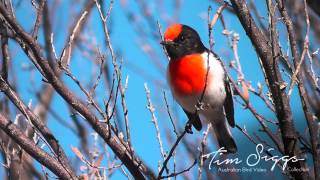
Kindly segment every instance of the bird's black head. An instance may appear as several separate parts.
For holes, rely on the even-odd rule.
[[[195,53],[202,53],[206,51],[206,49],[201,40],[197,32],[189,26],[180,24],[174,24],[169,27],[166,31],[164,35],[164,41],[161,42],[164,46],[167,52],[171,59],[176,59],[184,56],[187,55]]]

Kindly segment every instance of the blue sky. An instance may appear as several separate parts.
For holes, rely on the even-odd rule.
[[[151,121],[151,115],[146,107],[147,101],[143,83],[147,83],[151,91],[152,101],[155,107],[165,151],[169,152],[172,142],[167,141],[166,136],[174,137],[169,119],[167,114],[163,97],[163,91],[167,94],[168,101],[175,120],[181,131],[186,118],[170,93],[166,81],[165,69],[168,63],[159,43],[159,37],[152,38],[151,36],[158,33],[157,24],[149,25],[135,1],[122,1],[128,4],[121,6],[120,1],[115,1],[111,16],[111,40],[117,55],[118,60],[123,59],[123,80],[126,76],[130,77],[126,94],[126,100],[129,111],[129,119],[132,141],[135,151],[146,163],[156,171],[158,163],[161,157],[154,126]],[[238,51],[243,71],[247,80],[252,83],[253,87],[257,87],[258,82],[262,83],[265,93],[267,90],[256,53],[237,18],[225,10],[223,13],[228,29],[240,35],[239,47]],[[11,40],[9,49],[17,54],[13,54],[13,63],[20,93],[23,99],[27,104],[31,99],[34,106],[37,102],[32,90],[35,86],[39,90],[42,82],[38,72],[28,72],[22,67],[31,65],[22,51]],[[178,22],[189,25],[198,31],[204,44],[208,47],[207,13],[208,6],[212,6],[212,11],[215,12],[218,6],[210,1],[182,0],[180,14]],[[59,56],[66,40],[66,33],[82,5],[74,4],[64,0],[54,14],[54,43]],[[72,58],[71,70],[86,86],[93,74],[98,73],[99,68],[95,66],[83,55],[82,50],[76,49]],[[49,115],[48,124],[51,129],[71,159],[76,159],[69,146],[79,146],[79,141],[73,133],[57,122],[53,116]],[[163,32],[168,25],[164,19],[170,19],[174,14],[174,1],[168,0],[164,1],[146,1],[154,20],[160,22]],[[88,38],[95,42],[102,53],[109,55],[104,42],[103,29],[95,6],[85,31]],[[228,45],[226,38],[222,34],[222,25],[218,21],[213,30],[213,35],[215,42],[214,51],[227,63],[234,59],[232,52]],[[248,129],[249,133],[256,132],[260,135],[257,131],[260,127],[257,121],[248,110],[244,110],[239,103],[235,102],[236,123]],[[35,16],[35,12],[29,1],[23,1],[16,13],[18,20],[29,33],[32,28]],[[245,156],[254,150],[254,146],[247,140],[243,134],[235,129],[231,129],[237,143],[240,157]],[[72,124],[66,103],[56,94],[52,106],[57,113],[62,117],[67,124]],[[300,104],[295,90],[291,100],[292,108],[298,110],[294,112],[295,123],[305,127],[305,123],[301,117]],[[258,112],[272,119],[276,118],[258,98],[251,95],[250,100]],[[137,15],[139,24],[143,27],[146,37],[141,37],[142,31],[135,31],[125,14],[127,9]],[[108,97],[103,82],[97,88],[97,100],[101,106],[104,100]],[[186,167],[191,161],[185,160],[186,152],[182,150],[177,155],[178,168]],[[68,77],[64,76],[63,79],[70,89],[74,90],[78,96],[84,99],[84,95],[79,89]],[[196,132],[185,137],[189,142],[197,143],[202,136],[202,132]],[[148,56],[143,50],[143,44],[147,44],[153,49],[155,57]],[[261,15],[266,16],[264,5],[257,5]],[[116,179],[125,178],[122,174],[118,172],[111,178]],[[42,29],[40,35],[40,41],[43,45]],[[214,149],[214,145],[209,140],[209,146]],[[34,85],[30,80],[30,76],[34,77]],[[195,170],[190,176],[196,176]],[[107,10],[109,3],[104,4]],[[234,71],[230,73],[236,78]],[[69,11],[75,7],[76,11]],[[93,131],[88,127],[89,133]],[[166,11],[166,16],[161,13]],[[271,164],[263,164],[267,167]],[[111,64],[109,59],[106,63]]]

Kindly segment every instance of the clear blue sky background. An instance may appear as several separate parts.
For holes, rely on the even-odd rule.
[[[111,40],[119,59],[123,58],[123,77],[129,76],[128,88],[126,92],[126,99],[129,111],[130,126],[132,141],[135,151],[142,159],[156,171],[158,163],[161,159],[160,153],[154,127],[151,121],[151,115],[146,107],[147,101],[143,83],[147,83],[151,91],[152,99],[160,127],[165,151],[169,151],[172,143],[167,141],[166,134],[171,125],[167,115],[163,98],[163,91],[166,92],[170,106],[175,113],[175,119],[181,128],[186,121],[186,117],[173,99],[168,88],[166,81],[165,69],[168,63],[159,43],[160,39],[150,38],[153,34],[159,35],[157,26],[149,26],[135,1],[128,1],[126,8],[137,15],[148,37],[146,38],[154,51],[158,60],[151,58],[141,49],[144,41],[134,29],[126,17],[124,7],[120,5],[120,1],[115,1],[111,16]],[[257,82],[261,82],[266,93],[266,88],[256,53],[237,18],[226,11],[222,12],[228,29],[239,34],[240,38],[238,51],[243,71],[247,80],[251,82],[253,87],[257,87]],[[18,90],[26,104],[31,100],[34,106],[37,102],[32,90],[35,86],[39,90],[42,82],[38,72],[31,73],[22,68],[31,65],[22,51],[18,48],[14,42],[10,42],[10,49],[13,54],[13,63],[17,77]],[[204,43],[208,46],[207,13],[208,6],[212,6],[213,12],[217,9],[217,5],[209,1],[182,0],[181,11],[178,22],[189,25],[198,31]],[[53,18],[54,43],[59,56],[65,42],[70,23],[75,21],[75,16],[83,5],[69,3],[71,1],[62,1]],[[58,122],[50,115],[48,121],[49,126],[71,159],[76,159],[69,146],[79,146],[79,141],[73,133]],[[76,48],[71,65],[72,71],[85,85],[93,78],[92,74],[98,72],[98,67],[94,67],[82,54],[80,50]],[[159,21],[162,26],[162,32],[168,25],[163,18],[171,19],[174,13],[174,1],[167,0],[165,1],[146,1],[153,18]],[[222,34],[222,26],[219,21],[212,30],[215,42],[214,51],[227,63],[234,59],[232,51],[228,46],[227,40]],[[85,32],[91,34],[92,38],[97,44],[102,53],[108,54],[104,41],[103,31],[96,7],[94,9]],[[256,131],[261,128],[256,120],[248,111],[243,109],[239,103],[235,102],[236,123],[247,128],[250,133],[264,134]],[[22,24],[26,31],[31,31],[35,18],[35,12],[29,1],[22,1],[16,12],[17,19]],[[254,147],[243,134],[235,129],[231,129],[238,146],[239,151],[237,156],[242,157],[254,152]],[[53,102],[54,111],[58,113],[67,123],[72,125],[67,107],[61,98],[56,95]],[[305,127],[298,98],[295,90],[291,101],[294,111],[294,119],[297,126]],[[250,100],[258,112],[272,119],[276,118],[258,98],[251,95]],[[192,162],[185,159],[186,151],[180,151],[177,155],[178,168],[184,168]],[[199,140],[202,136],[202,132],[196,132],[192,135],[188,135],[184,138],[195,144],[197,149]],[[102,106],[103,100],[107,96],[103,84],[97,88],[97,100]],[[63,77],[69,88],[74,90],[79,97],[84,98],[83,94],[68,77]],[[262,16],[267,17],[264,6],[259,4],[258,9]],[[120,173],[116,173],[112,179],[119,179],[125,177]],[[40,32],[40,41],[43,45],[42,30]],[[155,65],[155,60],[159,63],[162,69]],[[69,11],[76,6],[77,12]],[[263,163],[263,166],[270,167],[269,163]],[[169,129],[170,136],[174,137],[171,129]],[[211,141],[209,141],[210,147],[215,148]],[[34,82],[29,82],[32,75]],[[108,8],[108,2],[103,5]],[[165,18],[161,12],[166,12]],[[245,178],[250,174],[244,173]],[[282,43],[283,47],[286,47],[286,43]],[[93,131],[88,127],[89,133]],[[51,5],[53,1],[48,1]],[[110,64],[110,58],[107,63]]]

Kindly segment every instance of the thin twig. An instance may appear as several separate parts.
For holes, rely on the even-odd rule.
[[[271,111],[275,112],[275,108],[274,108],[273,104],[270,103],[270,101],[268,101],[263,93],[262,87],[261,83],[258,82],[258,90],[256,90],[251,86],[249,86],[249,91],[253,93],[261,99]]]
[[[37,10],[37,15],[35,23],[32,34],[32,37],[35,39],[37,39],[38,33],[40,26],[43,13],[43,9],[46,2],[46,0],[40,0],[39,2],[39,6]]]
[[[106,116],[105,114],[95,101],[91,94],[85,89],[81,83],[72,73],[68,67],[61,65],[62,66],[58,66],[63,70],[64,70],[66,75],[70,77],[78,86],[81,90],[86,96],[88,100],[88,103],[94,107],[100,114],[105,120]]]
[[[206,145],[207,147],[207,138],[211,127],[211,123],[209,123],[206,130],[203,134],[203,139],[202,137],[200,152],[199,158],[200,160],[198,168],[198,175],[197,179],[200,180],[202,179],[202,171],[204,163],[204,158],[203,156],[205,152],[204,153],[205,149]]]
[[[238,43],[240,39],[239,34],[235,33],[233,33],[232,40],[232,45],[231,45],[236,62],[237,66],[235,69],[236,69],[238,77],[238,81],[241,85],[242,86],[242,90],[241,94],[243,95],[245,101],[249,101],[249,97],[247,83],[245,82],[244,75],[242,71],[240,60],[238,53]]]
[[[309,47],[309,37],[308,32],[309,32],[308,30],[305,38],[305,40],[304,45],[301,57],[297,66],[292,76],[291,77],[291,81],[289,87],[288,93],[288,97],[290,97],[292,92],[293,88],[294,85],[297,80],[297,76],[300,70],[301,66],[304,61],[306,52],[308,51]]]
[[[131,142],[130,128],[129,126],[128,109],[126,104],[125,93],[126,88],[128,85],[128,77],[127,75],[125,87],[123,87],[121,81],[118,81],[119,85],[119,89],[121,96],[121,101],[122,109],[124,114],[125,124],[126,133],[127,137],[127,141],[130,149],[130,152],[133,153],[133,150]],[[118,75],[121,76],[121,75],[122,74]]]
[[[162,178],[160,179],[167,179],[165,178],[175,177],[179,175],[189,171],[197,164],[197,160],[195,159],[193,163],[187,168],[179,172],[172,173],[168,175],[160,177]]]
[[[222,11],[228,6],[228,3],[227,2],[223,2],[225,3],[219,7],[215,14],[210,23],[210,28],[212,29],[221,15],[222,15]]]
[[[64,67],[65,70],[69,65],[72,52],[73,45],[73,41],[74,41],[76,33],[77,33],[79,28],[83,22],[85,18],[88,13],[88,11],[84,11],[79,19],[76,24],[73,30],[71,35],[69,37],[68,43],[66,45],[63,50],[61,55],[60,58],[59,64]]]
[[[100,66],[99,73],[93,86],[91,92],[90,90],[90,94],[94,94],[93,93],[99,84],[101,78],[103,73],[105,58],[103,55],[102,56],[99,50],[98,51],[99,57],[97,59],[99,60]]]
[[[168,105],[166,94],[164,90],[163,92],[163,96],[165,101],[167,112],[169,116],[171,123],[173,127],[173,130],[177,137],[178,137],[178,133],[176,129],[176,127],[174,123],[173,119],[170,112],[169,103]]]
[[[186,127],[185,129],[180,135],[177,139],[175,143],[173,145],[164,162],[163,163],[161,170],[159,171],[157,179],[158,179],[158,180],[162,178],[162,174],[164,170],[167,165],[168,162],[172,156],[173,152],[174,152],[177,146],[180,142],[184,136],[187,132]]]
[[[157,21],[159,36],[160,36],[160,40],[163,41],[163,36],[161,30],[161,23],[160,25],[159,21]],[[165,44],[161,44],[162,48],[166,55],[168,62],[170,59],[170,58],[167,51],[166,50],[165,46],[163,45]]]
[[[151,99],[150,90],[147,85],[147,83],[144,84],[144,85],[147,98],[147,107],[150,112],[152,116],[152,121],[156,129],[157,138],[159,145],[161,154],[163,159],[165,160],[166,155],[163,149],[163,147],[161,139],[160,132],[158,124],[158,121],[155,115],[155,108],[153,106]]]

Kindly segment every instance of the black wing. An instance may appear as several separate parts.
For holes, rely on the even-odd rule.
[[[225,84],[226,98],[224,104],[224,108],[226,116],[227,119],[229,124],[232,128],[235,127],[234,112],[233,97],[231,87],[227,75],[225,75],[224,84]],[[220,60],[221,66],[223,66],[221,61],[218,55],[212,51],[210,51],[215,57],[216,58]]]
[[[187,116],[188,116],[189,120],[195,128],[196,130],[200,131],[202,128],[202,124],[198,114],[192,113],[189,112],[184,109],[183,109]]]
[[[224,108],[226,116],[227,119],[229,124],[231,127],[235,127],[234,113],[233,98],[232,92],[229,81],[227,75],[225,78],[225,84],[226,98],[224,104]]]

